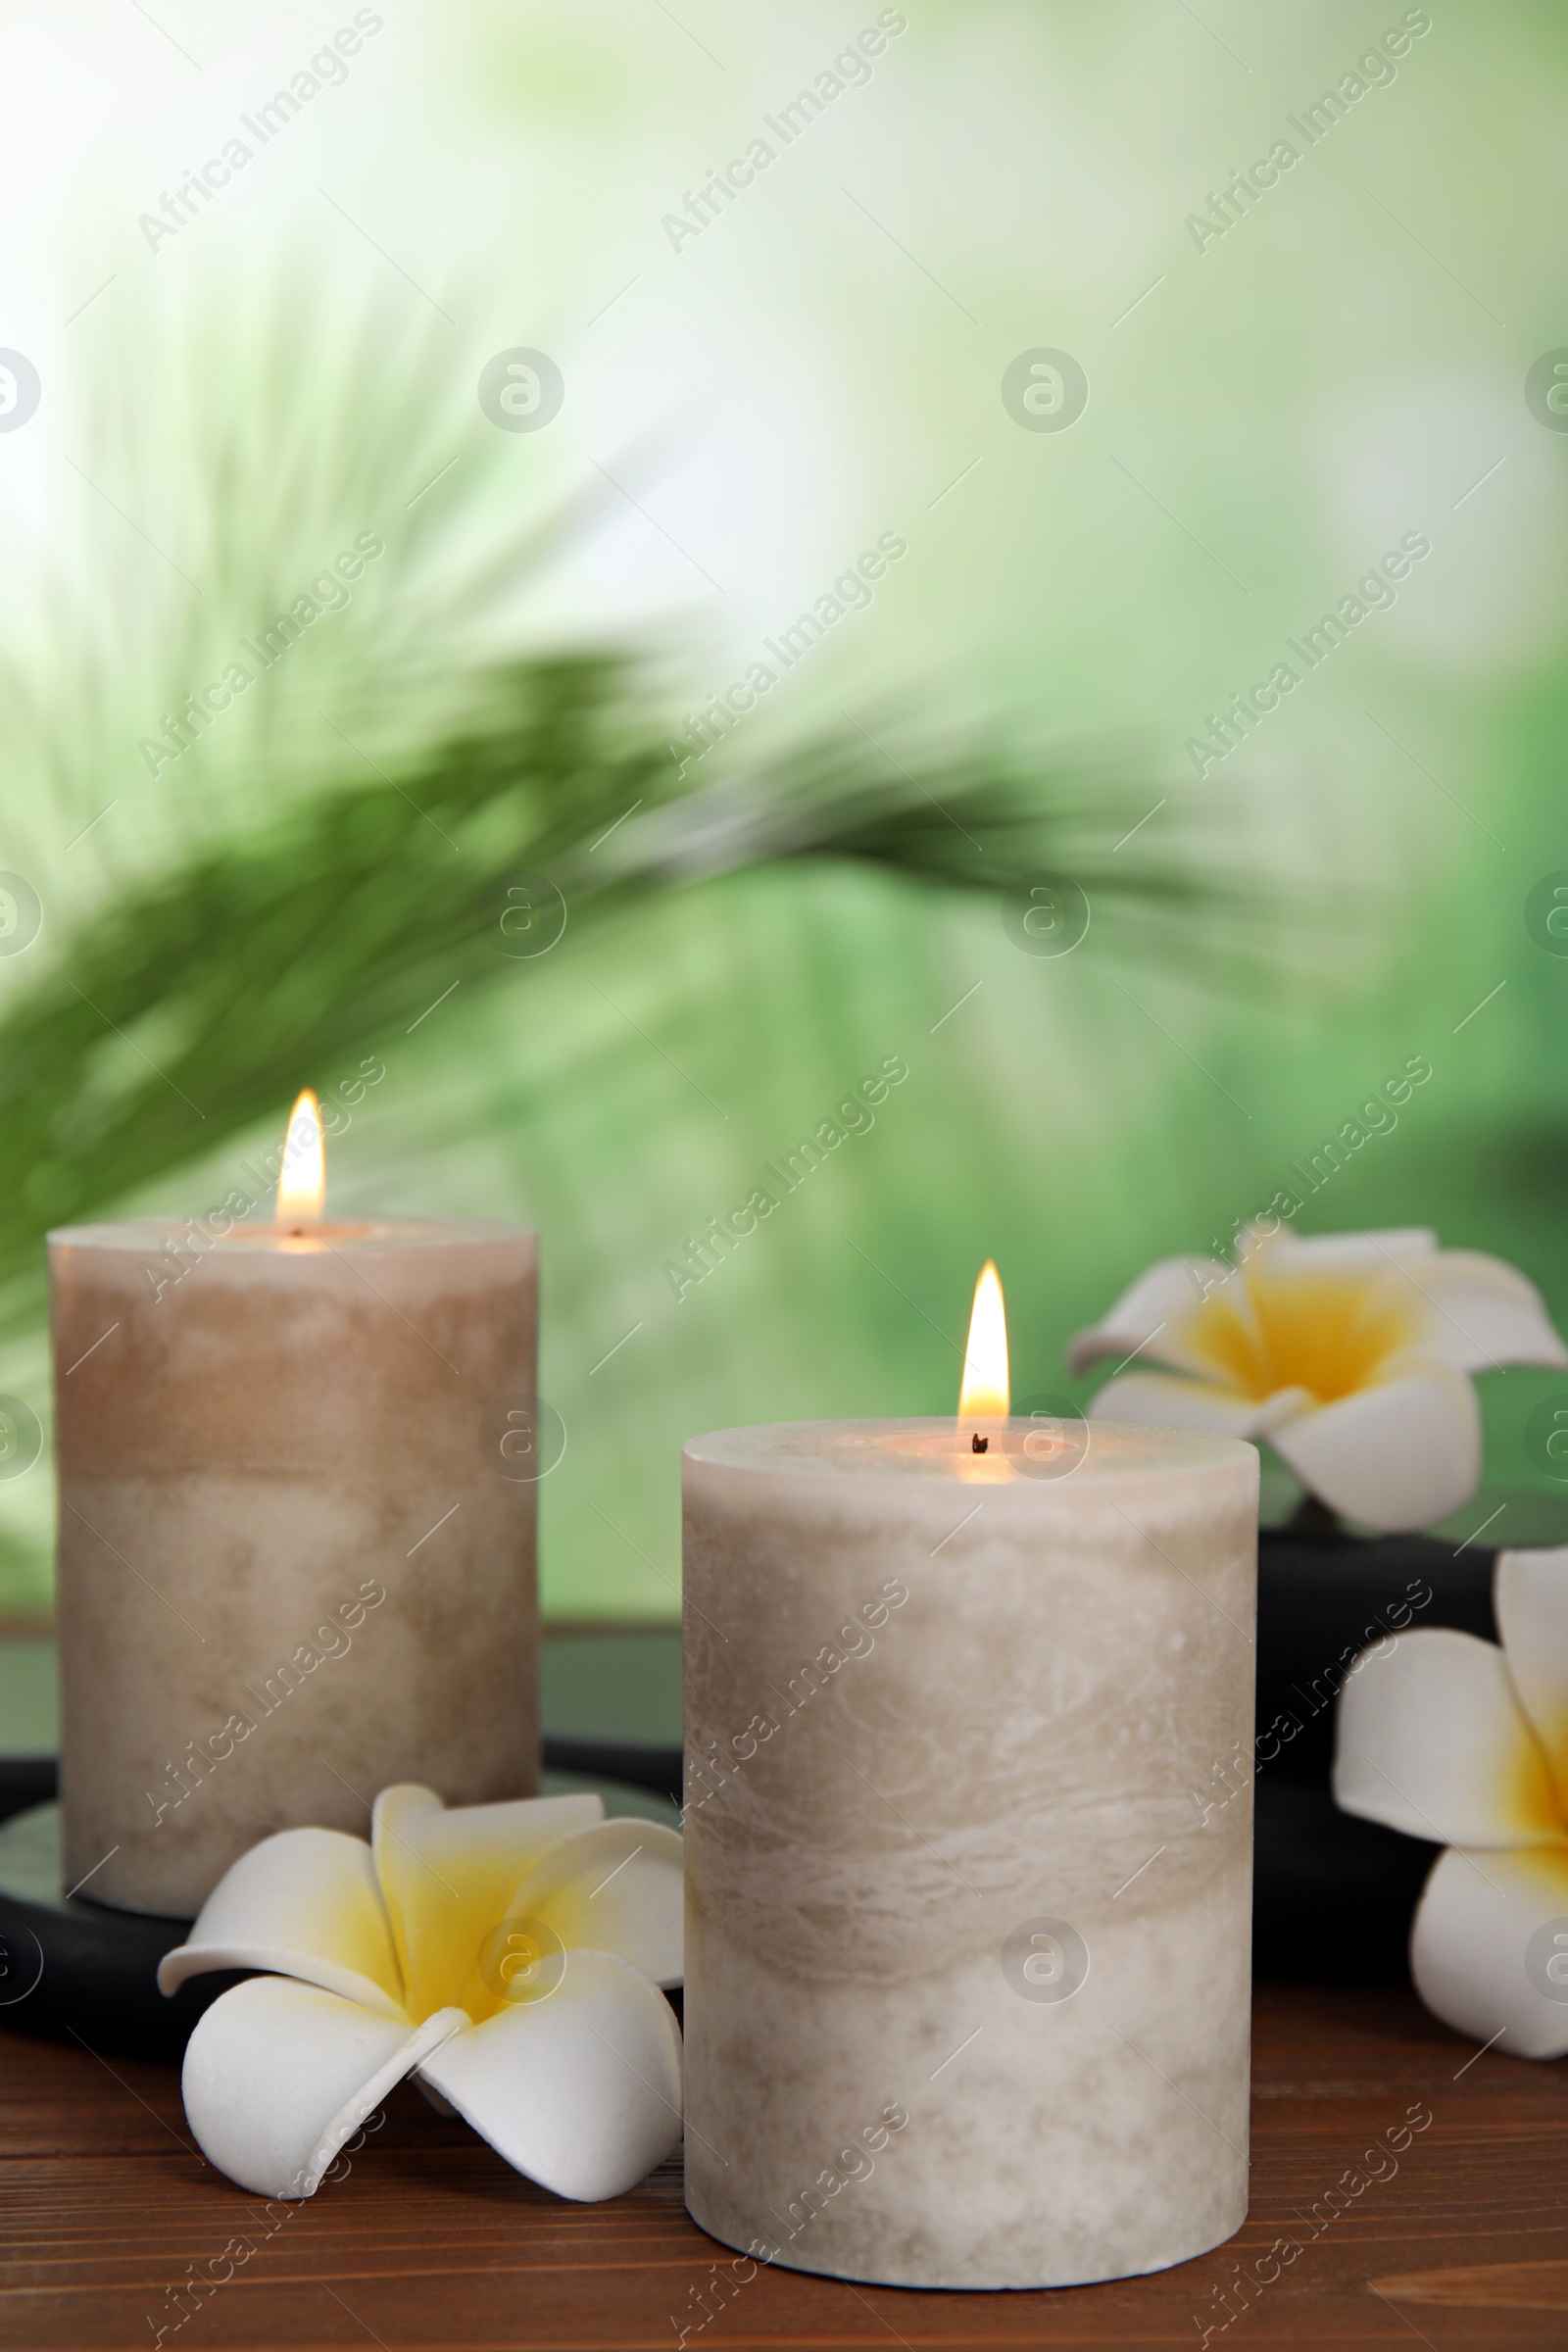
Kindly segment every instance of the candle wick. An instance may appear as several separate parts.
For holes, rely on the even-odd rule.
[[[988,1449],[989,1438],[976,1433],[972,1437],[972,1451],[977,1454],[985,1453]]]

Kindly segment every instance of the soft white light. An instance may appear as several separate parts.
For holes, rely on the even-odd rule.
[[[319,1217],[324,1203],[325,1184],[323,1136],[318,1102],[309,1087],[300,1094],[290,1117],[277,1191],[276,1213],[279,1221],[313,1220]]]
[[[1009,1382],[1004,1304],[996,1265],[988,1259],[977,1281],[968,1335],[958,1409],[959,1421],[1005,1420],[1009,1407]]]

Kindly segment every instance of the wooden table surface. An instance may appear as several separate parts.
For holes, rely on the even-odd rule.
[[[1227,2248],[1152,2278],[1056,2292],[965,2295],[857,2286],[774,2269],[735,2285],[729,2256],[684,2215],[678,2162],[610,2205],[566,2205],[518,2179],[484,2144],[403,2086],[344,2176],[308,2202],[272,2212],[203,2164],[189,2140],[173,2070],[0,2033],[0,2343],[32,2351],[167,2344],[187,2352],[235,2347],[580,2348],[673,2347],[752,2346],[1200,2345],[1234,2345],[1497,2347],[1568,2345],[1568,2065],[1525,2064],[1457,2040],[1402,1990],[1263,1987],[1255,2008],[1252,2212],[1245,2230]],[[1238,2266],[1253,2282],[1238,2304]]]

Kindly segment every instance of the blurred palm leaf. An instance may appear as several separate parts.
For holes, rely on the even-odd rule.
[[[1149,789],[1082,761],[1026,775],[995,754],[929,748],[897,760],[856,724],[752,776],[686,788],[635,678],[613,660],[589,657],[523,662],[488,678],[471,723],[393,775],[318,788],[269,827],[222,840],[139,882],[66,937],[34,985],[0,1017],[0,1324],[35,1313],[40,1235],[52,1222],[100,1210],[280,1110],[305,1077],[404,1033],[459,987],[466,1001],[518,969],[500,919],[520,877],[547,877],[565,902],[567,955],[586,930],[655,895],[776,859],[853,858],[922,884],[998,892],[1043,870],[1072,871],[1101,909],[1161,943],[1180,919],[1189,962],[1251,970],[1263,953],[1259,924],[1278,913],[1256,891],[1214,875],[1183,854],[1153,863],[1115,857],[1115,842],[1149,809]]]

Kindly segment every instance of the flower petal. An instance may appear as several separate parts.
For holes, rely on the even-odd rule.
[[[210,2161],[241,2185],[264,2196],[295,2198],[310,2196],[344,2142],[393,2086],[469,2021],[460,2010],[441,2011],[411,2032],[406,2020],[394,2022],[333,1992],[272,1977],[257,1977],[227,1990],[200,2018],[185,2051],[182,2084],[186,2114],[198,2142]]]
[[[1446,1844],[1500,1849],[1568,1841],[1544,1755],[1517,1698],[1500,1647],[1447,1628],[1397,1635],[1393,1648],[1365,1650],[1349,1671],[1339,1697],[1332,1789],[1341,1808],[1412,1835]]]
[[[1419,1290],[1429,1309],[1420,1345],[1423,1353],[1457,1370],[1471,1372],[1512,1364],[1562,1367],[1568,1364],[1568,1350],[1551,1323],[1539,1290],[1527,1277],[1501,1259],[1481,1252],[1453,1250],[1391,1276],[1391,1283]]]
[[[573,1950],[567,1953],[564,1972],[548,1996],[517,2003],[447,2042],[423,2065],[422,2074],[513,2167],[563,2196],[590,2202],[615,2196],[637,2184],[677,2145],[682,2134],[680,2039],[669,2004],[636,1969],[607,1953]]]
[[[1414,1364],[1336,1401],[1275,1427],[1269,1433],[1274,1449],[1314,1494],[1353,1519],[1383,1530],[1412,1530],[1429,1526],[1461,1506],[1477,1489],[1481,1467],[1480,1409],[1468,1379],[1441,1364]]]
[[[1378,1277],[1396,1268],[1414,1268],[1439,1256],[1438,1235],[1432,1229],[1400,1228],[1306,1236],[1283,1226],[1276,1234],[1252,1240],[1246,1253],[1281,1275],[1306,1273],[1331,1277]]]
[[[1415,1915],[1410,1949],[1412,1977],[1426,2005],[1457,2031],[1487,2043],[1496,2037],[1499,2053],[1540,2060],[1568,2054],[1568,1852],[1538,1849],[1527,1852],[1444,1853],[1433,1868]]]
[[[161,1991],[172,1995],[186,1979],[213,1969],[253,1968],[304,1980],[406,2025],[400,1971],[368,1843],[338,1831],[299,1827],[263,1839],[230,1867],[203,1905],[186,1943],[165,1955],[157,1975]]]
[[[1115,1375],[1097,1393],[1088,1409],[1091,1419],[1127,1422],[1239,1437],[1250,1436],[1258,1426],[1261,1408],[1255,1400],[1234,1390],[1164,1374],[1139,1371]],[[1291,1392],[1292,1397],[1304,1397],[1305,1392]]]
[[[1494,1585],[1495,1614],[1511,1679],[1525,1710],[1545,1750],[1553,1774],[1566,1825],[1568,1821],[1568,1547],[1499,1552],[1495,1563]]]
[[[675,1986],[681,1982],[683,1945],[683,1844],[672,1829],[643,1819],[611,1820],[563,1840],[541,1858],[514,1890],[505,1906],[506,1917],[538,1921],[554,1933],[565,1948],[612,1952],[659,1985]]]
[[[448,1809],[433,1791],[406,1783],[383,1790],[374,1803],[371,1838],[375,1867],[401,1967],[407,2011],[416,2018],[460,1997],[472,1973],[479,1948],[518,1880],[542,1853],[562,1838],[603,1820],[603,1800],[593,1792]]]
[[[1184,1370],[1212,1373],[1212,1364],[1186,1345],[1188,1330],[1208,1297],[1218,1289],[1240,1298],[1241,1286],[1233,1267],[1196,1257],[1177,1257],[1155,1262],[1123,1294],[1099,1324],[1076,1334],[1067,1346],[1067,1369],[1078,1374],[1104,1356],[1125,1357],[1134,1352]]]

